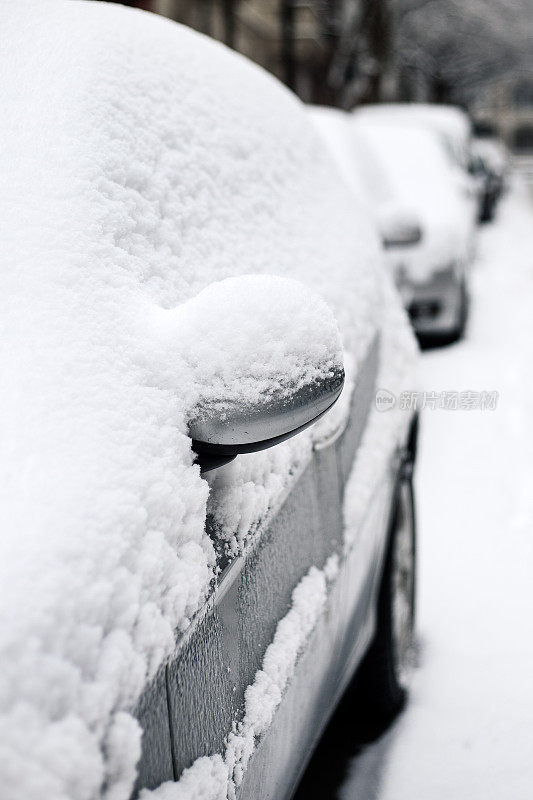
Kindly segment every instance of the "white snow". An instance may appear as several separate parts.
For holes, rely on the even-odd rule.
[[[419,528],[419,578],[418,623],[420,654],[407,709],[392,730],[354,762],[340,796],[344,800],[359,798],[386,800],[412,800],[416,798],[480,800],[529,800],[533,781],[531,720],[533,711],[531,621],[533,613],[531,570],[533,559],[532,519],[533,407],[533,339],[531,335],[533,307],[533,206],[524,186],[516,185],[498,210],[496,222],[481,232],[479,259],[474,275],[472,313],[465,341],[453,347],[424,353],[421,369],[424,390],[486,389],[500,392],[496,411],[428,411],[423,414],[416,481]]]
[[[360,119],[377,122],[379,121],[397,124],[417,124],[438,133],[442,139],[452,163],[465,171],[468,167],[471,133],[471,123],[465,111],[457,106],[441,104],[414,103],[384,103],[376,105],[367,105],[357,109],[354,115]]]
[[[374,205],[385,200],[389,188],[386,175],[380,168],[376,159],[370,152],[370,159],[367,158],[368,152],[361,152],[361,147],[365,148],[364,141],[354,140],[351,129],[351,115],[339,109],[309,105],[308,110],[309,116],[328,147],[339,168],[341,174],[356,196],[368,205],[371,213],[374,213]]]
[[[178,782],[169,781],[162,784],[155,790],[141,790],[139,800],[227,800],[228,794],[229,776],[227,763],[219,753],[213,756],[206,756],[199,758],[187,769],[183,772]]]
[[[312,567],[295,589],[292,596],[292,607],[285,617],[279,622],[272,642],[266,650],[261,670],[256,673],[253,683],[245,690],[245,707],[243,719],[237,724],[235,733],[229,734],[225,757],[230,773],[230,785],[229,798],[233,796],[231,789],[231,780],[238,787],[242,781],[243,776],[258,739],[269,727],[289,679],[293,673],[298,655],[315,625],[325,605],[327,596],[326,576],[336,575],[335,565],[330,563],[324,571]]]
[[[217,44],[165,20],[115,5],[72,1],[0,3],[3,45],[1,52],[2,230],[0,369],[3,376],[0,415],[2,537],[0,543],[0,772],[5,800],[127,798],[132,787],[141,731],[130,713],[146,683],[173,648],[176,629],[185,628],[203,600],[215,570],[214,548],[204,532],[208,487],[193,462],[186,424],[189,405],[206,387],[207,365],[200,359],[201,343],[178,323],[204,301],[196,297],[213,282],[251,273],[299,280],[323,298],[336,319],[347,360],[356,371],[380,319],[379,250],[372,228],[343,185],[298,101],[263,72]],[[239,526],[241,539],[265,510],[275,505],[309,455],[319,429],[234,466],[229,493],[223,486],[211,489],[222,509],[234,501],[234,516],[221,524],[228,541]],[[309,317],[303,311],[290,339],[302,352],[309,341]],[[267,338],[248,342],[241,361],[253,363],[255,351],[276,358]],[[223,375],[225,353],[219,347],[208,368]],[[309,300],[320,317],[321,301]]]
[[[339,330],[331,310],[317,294],[298,281],[271,275],[247,275],[229,278],[212,284],[192,299],[166,314],[165,327],[171,348],[177,341],[193,375],[191,383],[194,394],[186,399],[186,407],[215,407],[221,415],[230,407],[255,407],[267,404],[274,394],[283,400],[302,387],[342,369],[343,356]]]

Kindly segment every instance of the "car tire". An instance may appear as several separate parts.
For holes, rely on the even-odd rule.
[[[377,630],[373,641],[355,677],[354,687],[358,709],[370,724],[379,726],[390,721],[403,707],[407,696],[408,680],[413,660],[413,637],[415,614],[416,576],[416,540],[412,469],[411,465],[407,463],[398,484],[389,540],[379,595],[377,615]]]
[[[481,223],[487,223],[493,221],[494,217],[495,208],[496,202],[496,197],[492,194],[488,194],[484,199],[481,212],[479,218]]]

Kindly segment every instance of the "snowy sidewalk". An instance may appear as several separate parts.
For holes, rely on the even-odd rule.
[[[424,411],[417,475],[419,534],[418,630],[420,643],[420,666],[414,676],[409,707],[391,731],[354,761],[339,796],[344,800],[528,800],[533,797],[533,285],[533,206],[526,188],[518,186],[503,200],[495,223],[482,230],[472,285],[472,312],[465,342],[423,354],[420,387],[427,391],[459,390],[499,391],[497,411]]]

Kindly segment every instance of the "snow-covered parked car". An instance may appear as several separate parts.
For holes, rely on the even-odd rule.
[[[399,289],[405,308],[409,310],[413,297],[412,285],[406,282],[405,275],[416,273],[420,257],[419,245],[424,235],[421,217],[414,209],[405,192],[401,192],[387,173],[385,166],[380,163],[379,156],[358,132],[352,121],[352,115],[342,110],[327,107],[309,106],[309,114],[338,165],[341,173],[354,194],[365,206],[374,222],[384,248],[389,270]]]
[[[367,107],[353,113],[353,132],[375,155],[398,196],[415,212],[422,229],[421,241],[404,255],[393,253],[396,280],[407,305],[415,330],[421,338],[454,341],[462,336],[467,318],[469,269],[475,252],[477,203],[471,190],[471,178],[457,163],[452,166],[440,136],[429,125],[418,123],[418,113],[408,113],[410,107],[402,112],[393,107]]]
[[[388,714],[401,706],[413,619],[414,523],[411,476],[416,444],[416,419],[400,393],[412,391],[416,347],[405,313],[381,263],[382,251],[370,220],[345,185],[300,102],[271,77],[225,47],[162,18],[108,3],[65,2],[2,4],[2,165],[1,418],[0,783],[4,800],[126,800],[133,795],[149,800],[289,797],[325,723],[359,665],[358,685],[373,713]]]

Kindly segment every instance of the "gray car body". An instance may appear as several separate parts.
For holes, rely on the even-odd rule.
[[[142,752],[135,794],[143,787],[154,788],[165,781],[174,780],[199,757],[224,752],[225,738],[243,712],[245,690],[253,681],[278,624],[291,608],[291,593],[312,565],[322,569],[331,553],[339,553],[341,569],[328,594],[326,607],[297,661],[295,672],[276,712],[271,726],[258,744],[236,795],[242,799],[290,798],[311,753],[338,700],[369,645],[375,629],[377,596],[398,475],[410,443],[398,449],[375,488],[355,545],[347,552],[343,547],[343,499],[347,481],[374,401],[380,342],[377,335],[360,372],[351,401],[349,421],[343,432],[315,453],[275,515],[259,532],[243,555],[221,564],[222,570],[203,609],[177,643],[174,656],[145,691],[136,712],[143,731]]]

